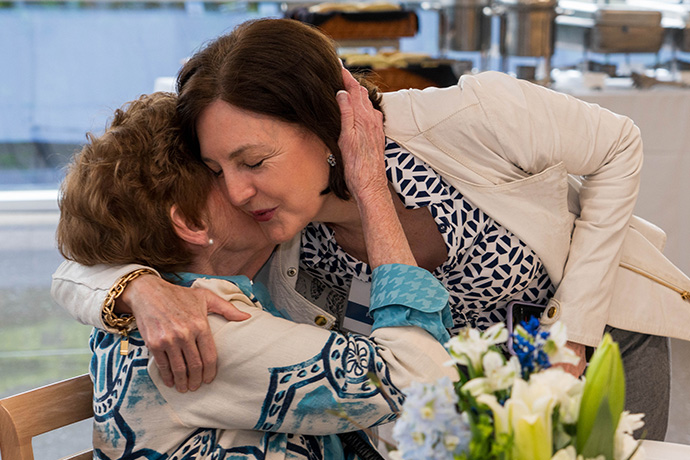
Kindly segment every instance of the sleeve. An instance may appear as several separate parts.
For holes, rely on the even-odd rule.
[[[256,308],[232,284],[219,280],[198,280],[194,286],[208,289],[233,302],[236,307],[252,314],[250,319],[240,322],[228,322],[214,314],[209,318],[218,350],[218,374],[214,381],[193,392],[182,394],[164,385],[153,361],[148,364],[149,373],[159,391],[184,425],[227,429],[242,429],[320,435],[351,431],[393,421],[396,417],[404,398],[400,390],[414,381],[432,382],[445,375],[457,380],[457,371],[445,364],[450,360],[446,350],[435,338],[422,329],[408,326],[379,328],[369,337],[345,335],[306,324],[299,324],[277,317]],[[370,382],[369,374],[375,374],[383,391]]]
[[[387,264],[374,268],[372,275],[371,299],[370,314],[374,319],[372,331],[382,327],[416,326],[425,330],[440,342],[444,344],[451,338],[447,330],[452,327],[452,319],[449,307],[449,294],[439,281],[429,272],[419,267],[401,264]]]
[[[543,87],[500,74],[490,73],[475,89],[489,125],[500,146],[497,154],[529,174],[535,174],[555,164],[563,163],[568,173],[581,179],[582,186],[579,192],[579,214],[574,223],[567,263],[553,300],[560,308],[561,314],[559,319],[567,325],[570,340],[588,345],[598,344],[606,322],[622,245],[637,197],[643,158],[642,143],[639,130],[630,119],[567,95],[555,92]]]
[[[102,320],[101,310],[109,289],[116,283],[119,278],[135,270],[146,267],[134,264],[119,266],[98,265],[94,266],[84,266],[72,261],[64,261],[52,276],[51,297],[74,318],[83,324],[90,325],[114,333],[119,333],[115,329],[108,327]]]

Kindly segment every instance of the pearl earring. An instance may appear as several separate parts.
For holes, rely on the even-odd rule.
[[[209,238],[208,241],[208,245],[211,246],[214,244],[214,240],[211,238]]]
[[[327,161],[331,168],[336,166],[336,159],[333,153],[329,153],[328,158],[327,156]]]

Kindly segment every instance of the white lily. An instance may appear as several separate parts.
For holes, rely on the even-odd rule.
[[[508,433],[512,433],[511,427],[509,421],[509,408],[506,402],[506,406],[501,405],[494,394],[481,394],[475,398],[478,402],[487,406],[491,409],[493,416],[494,426],[496,434]]]
[[[534,374],[530,377],[530,381],[543,385],[549,388],[560,409],[561,422],[568,424],[572,424],[576,423],[583,391],[584,381],[579,379],[559,368],[551,368],[539,373]]]
[[[553,456],[551,460],[604,460],[604,456],[602,455],[592,459],[584,459],[581,455],[577,455],[574,446],[569,446],[565,448],[560,450]]]
[[[497,323],[481,333],[475,329],[468,328],[461,330],[459,334],[451,339],[446,345],[453,359],[453,362],[464,366],[470,366],[478,373],[482,373],[482,357],[488,351],[490,346],[507,341],[508,333],[503,323]]]
[[[506,404],[510,404],[509,415],[514,428],[514,460],[550,460],[552,451],[552,413],[556,400],[550,388],[538,382],[525,382],[521,380],[516,380],[512,390],[512,396]]]
[[[475,398],[482,394],[488,394],[503,390],[510,388],[515,380],[520,374],[520,367],[518,359],[515,356],[506,362],[500,353],[493,351],[487,351],[482,359],[482,366],[485,377],[476,377],[468,381],[462,388],[464,391],[468,391]]]
[[[645,414],[632,414],[627,411],[622,411],[620,419],[616,431],[614,443],[614,456],[615,460],[625,460],[630,458],[630,460],[641,460],[645,458],[644,447],[638,447],[639,442],[633,438],[632,433],[638,429],[644,426],[643,418]],[[634,450],[634,456],[630,457]]]
[[[551,460],[552,446],[552,413],[556,400],[550,388],[538,382],[526,382],[518,378],[514,383],[511,397],[502,407],[498,402],[495,396],[486,394],[478,396],[478,401],[489,406],[493,413],[496,432],[513,434],[514,440],[512,456],[513,460]]]
[[[553,324],[549,329],[549,336],[544,347],[545,352],[549,355],[549,361],[553,364],[557,363],[576,364],[580,361],[580,359],[575,352],[566,346],[567,340],[567,333],[565,324],[559,321]]]

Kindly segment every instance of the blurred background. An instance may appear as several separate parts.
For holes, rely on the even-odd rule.
[[[173,90],[173,79],[182,62],[207,41],[250,18],[288,16],[318,25],[336,40],[348,68],[371,72],[383,89],[452,85],[463,74],[496,69],[564,91],[632,117],[642,129],[647,155],[637,213],[668,231],[667,256],[686,272],[690,272],[690,213],[685,199],[690,195],[690,133],[690,33],[687,25],[690,3],[661,0],[636,0],[601,2],[565,0],[462,0],[396,3],[395,8],[367,3],[322,6],[301,2],[237,2],[102,1],[0,1],[0,397],[87,372],[89,357],[86,347],[90,329],[71,320],[50,298],[51,275],[63,259],[55,248],[54,233],[58,218],[57,190],[70,156],[82,146],[87,132],[101,133],[113,111],[127,101],[155,90]],[[689,403],[682,395],[688,367],[681,358],[690,354],[686,343],[673,341],[674,401],[668,440],[690,444]],[[90,442],[90,424],[82,423],[35,442],[36,458],[56,458]]]

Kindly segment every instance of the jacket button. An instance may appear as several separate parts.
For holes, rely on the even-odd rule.
[[[557,309],[556,307],[552,306],[547,311],[547,316],[548,318],[552,318],[556,315]]]
[[[322,326],[326,325],[328,321],[327,318],[321,315],[317,315],[314,319],[315,324],[318,326]]]
[[[297,270],[295,267],[291,267],[287,269],[287,274],[289,277],[293,277],[297,274]]]

